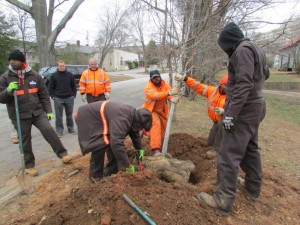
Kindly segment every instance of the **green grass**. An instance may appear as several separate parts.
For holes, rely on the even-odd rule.
[[[271,69],[270,72],[271,74],[269,78],[266,82],[300,82],[300,75],[295,73],[279,71],[274,69]],[[226,70],[222,70],[216,74],[216,78],[218,79],[224,75],[228,72]]]
[[[276,96],[270,95],[266,95],[267,110],[269,114],[273,114],[272,115],[282,119],[285,121],[296,124],[296,125],[300,126],[300,103],[299,98],[283,97]]]

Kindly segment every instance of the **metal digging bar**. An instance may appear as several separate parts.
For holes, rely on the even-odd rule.
[[[170,107],[168,119],[165,132],[164,140],[162,148],[162,156],[165,156],[166,152],[167,154],[168,141],[169,143],[170,130],[173,117],[176,105],[177,104],[172,102]],[[176,87],[178,90],[179,92],[181,85],[181,83],[179,82],[177,82]],[[175,80],[172,81],[175,82]]]
[[[125,201],[133,208],[134,208],[137,213],[142,217],[143,217],[143,218],[148,224],[152,225],[156,225],[156,223],[147,216],[133,201],[125,194],[122,195],[122,196]]]

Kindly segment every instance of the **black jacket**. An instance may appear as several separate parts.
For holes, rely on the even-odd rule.
[[[9,70],[4,73],[0,78],[0,103],[6,104],[8,113],[11,120],[16,120],[15,104],[14,99],[13,93],[8,91],[7,87],[9,86],[10,82],[14,81],[19,82],[18,95],[18,103],[19,107],[20,119],[24,119],[39,115],[43,113],[52,113],[51,105],[49,96],[46,87],[42,78],[38,73],[34,71],[29,67],[25,70],[24,81],[19,79],[16,71],[14,71],[9,65]]]
[[[76,87],[75,79],[72,73],[71,73],[67,71],[62,72],[58,71],[51,76],[48,88],[49,92],[49,96],[50,95],[52,99],[56,97],[64,99],[69,98],[72,96],[76,97],[77,90]]]

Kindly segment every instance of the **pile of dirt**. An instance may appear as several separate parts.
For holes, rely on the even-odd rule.
[[[60,169],[56,170],[36,184],[36,191],[31,195],[21,195],[7,203],[3,208],[6,212],[2,224],[47,224],[51,225],[66,224],[95,224],[128,225],[132,224],[139,225],[147,224],[122,197],[124,193],[157,224],[166,224],[171,225],[179,224],[183,225],[202,224],[299,224],[300,218],[299,196],[300,190],[297,180],[293,183],[288,181],[269,170],[265,169],[262,194],[258,202],[253,202],[247,198],[238,190],[233,212],[227,217],[220,216],[214,211],[200,203],[196,197],[199,192],[204,191],[212,194],[216,188],[216,160],[206,160],[205,155],[207,148],[205,138],[191,136],[187,134],[173,134],[170,138],[168,151],[173,157],[183,160],[191,160],[195,165],[196,169],[190,178],[190,183],[185,184],[179,183],[168,183],[155,177],[151,171],[138,172],[130,174],[122,172],[103,179],[98,183],[94,184],[89,181],[88,177],[89,157],[77,157],[72,164]],[[133,148],[130,142],[125,141],[132,159],[134,153]],[[74,170],[80,171],[73,176],[68,176]],[[142,139],[147,145],[148,138]],[[147,156],[151,153],[146,149]]]

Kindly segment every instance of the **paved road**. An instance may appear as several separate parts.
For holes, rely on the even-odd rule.
[[[7,116],[6,105],[0,104],[0,162],[0,203],[19,193],[21,190],[16,181],[15,175],[16,175],[20,166],[20,159],[19,146],[15,145],[10,142],[10,121]],[[143,89],[150,76],[143,74],[139,74],[144,70],[135,70],[133,71],[119,72],[108,73],[114,75],[121,75],[131,76],[135,78],[130,80],[112,83],[112,89],[111,100],[128,104],[138,108],[143,102],[144,98]],[[52,169],[63,165],[53,152],[49,144],[45,140],[37,129],[33,126],[32,133],[32,141],[33,149],[36,159],[36,167],[41,175],[33,179],[36,181],[48,173]],[[77,139],[77,135],[72,135],[65,131],[61,139],[64,145],[68,150],[70,155],[81,155]],[[79,92],[75,101],[74,110],[77,110],[81,105],[86,104],[81,101]],[[55,125],[55,120],[52,120],[51,123],[54,128]],[[165,73],[162,78],[168,78]]]

